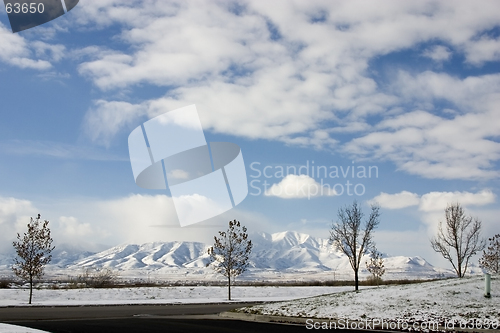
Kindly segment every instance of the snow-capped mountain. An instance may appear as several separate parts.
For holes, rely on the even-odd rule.
[[[178,242],[158,242],[142,244],[124,244],[96,253],[87,252],[70,246],[58,246],[54,252],[51,263],[47,268],[47,273],[52,272],[56,276],[64,276],[80,274],[87,268],[98,269],[105,267],[115,270],[121,277],[185,280],[223,279],[207,266],[210,261],[207,251],[210,245],[198,242]],[[249,263],[249,269],[238,279],[259,280],[274,280],[278,279],[297,280],[350,280],[353,274],[347,256],[334,250],[327,239],[318,238],[302,233],[287,231],[273,234],[263,233],[249,235],[253,245]],[[431,278],[454,275],[451,270],[435,267],[419,256],[412,257],[383,255],[386,272],[384,279]],[[0,255],[0,275],[11,275],[10,265],[13,263],[14,253]],[[360,271],[360,278],[368,277],[364,262],[370,259],[367,257],[362,260]]]
[[[327,239],[317,238],[301,233],[288,231],[274,234],[263,233],[250,235],[253,244],[254,244],[249,262],[249,271],[242,277],[269,279],[281,277],[287,275],[295,278],[330,279],[334,276],[338,279],[344,278],[348,279],[352,272],[348,259],[345,255],[334,250],[328,243]],[[121,274],[138,276],[148,274],[176,276],[180,278],[213,278],[217,275],[206,265],[210,262],[207,252],[209,245],[197,242],[156,242],[139,245],[135,244],[128,244],[114,247],[104,251],[91,255],[66,266],[74,270],[81,270],[88,267],[99,268],[106,267],[119,270]],[[422,278],[435,277],[444,274],[448,275],[449,271],[434,267],[421,257],[398,257],[385,257],[386,276],[390,275],[394,278]],[[364,268],[364,260],[360,272],[362,276],[368,274]]]
[[[74,266],[81,267],[112,267],[120,270],[141,269],[141,268],[153,270],[163,268],[177,268],[184,267],[186,268],[205,267],[209,261],[207,251],[208,245],[197,242],[156,242],[139,245],[133,244],[117,246],[101,252],[97,253],[75,263]]]

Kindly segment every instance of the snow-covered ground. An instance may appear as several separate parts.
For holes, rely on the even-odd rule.
[[[1,323],[0,324],[0,332],[5,333],[43,333],[47,331],[43,331],[35,329],[20,326]]]
[[[348,322],[379,323],[405,323],[415,328],[412,324],[429,325],[436,323],[442,325],[453,322],[454,328],[458,328],[461,324],[478,328],[483,327],[487,324],[499,330],[500,310],[500,276],[493,276],[491,283],[491,298],[484,298],[484,281],[482,277],[472,277],[461,279],[451,279],[413,284],[361,288],[359,292],[354,292],[352,286],[340,287],[259,287],[237,286],[232,288],[232,301],[258,301],[273,302],[255,306],[242,308],[235,311],[243,313],[310,318],[306,326],[319,328],[326,324],[343,321],[344,325]],[[34,290],[33,299],[33,306],[76,305],[144,304],[209,303],[227,302],[227,287],[194,286],[196,287],[152,287],[97,289],[46,289]],[[0,306],[26,306],[29,290],[25,289],[0,289]],[[0,327],[0,332],[9,332],[18,333],[15,327]]]
[[[44,305],[48,306],[59,305],[99,305],[122,304],[151,304],[184,303],[215,303],[227,301],[227,287],[217,287],[195,286],[193,287],[147,287],[99,289],[47,289],[33,290],[33,299],[32,304],[37,306]],[[280,301],[340,292],[350,290],[354,287],[252,287],[236,286],[231,289],[232,301]],[[11,306],[28,305],[29,289],[0,289],[0,306]]]
[[[297,300],[274,303],[242,308],[238,312],[257,314],[340,320],[363,321],[420,323],[437,322],[441,325],[454,320],[455,326],[464,323],[471,325],[478,325],[478,319],[483,326],[485,320],[498,322],[500,318],[500,276],[492,277],[491,286],[491,298],[484,298],[484,281],[482,277],[457,278],[409,285],[390,285],[364,289],[357,292],[349,291]]]

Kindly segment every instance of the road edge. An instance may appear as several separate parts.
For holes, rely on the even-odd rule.
[[[246,321],[250,321],[271,323],[292,324],[306,326],[307,323],[316,322],[324,322],[339,323],[338,320],[332,319],[310,318],[286,316],[279,316],[256,314],[226,311],[219,313],[219,317],[226,319],[232,319]],[[437,330],[443,332],[470,332],[487,333],[500,332],[498,329],[466,329],[448,328],[440,325]],[[361,328],[360,331],[367,332],[398,332],[402,330],[391,330],[384,329],[384,327],[380,325],[375,325],[370,328]],[[355,327],[362,327],[358,324],[366,323],[363,321],[359,321],[353,320],[349,323],[356,323]],[[339,328],[348,330],[350,328]],[[430,330],[431,333],[436,331]],[[307,329],[314,329],[311,327]]]

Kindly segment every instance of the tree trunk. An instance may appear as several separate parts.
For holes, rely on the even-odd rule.
[[[358,274],[358,270],[354,270],[355,278],[355,290],[356,292],[359,288]]]
[[[229,275],[228,280],[228,300],[231,300],[231,278]]]
[[[33,280],[31,276],[30,278],[30,282],[29,280],[30,286],[29,302],[30,305],[32,302],[32,290]]]

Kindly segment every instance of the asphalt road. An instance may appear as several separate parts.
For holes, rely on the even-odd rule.
[[[0,322],[8,322],[13,323],[17,321],[50,320],[75,319],[112,319],[136,317],[159,316],[207,315],[214,314],[245,306],[254,305],[249,303],[222,303],[220,304],[191,304],[157,305],[134,305],[112,306],[80,306],[58,307],[12,307],[0,308]]]
[[[218,313],[250,304],[246,303],[223,304],[144,305],[130,306],[92,306],[70,307],[20,307],[0,308],[0,322],[34,328],[56,333],[81,333],[146,332],[150,333],[163,332],[268,332],[278,333],[283,332],[303,332],[308,330],[303,326],[248,322],[233,320],[215,320]]]
[[[240,321],[218,317],[218,313],[244,306],[253,305],[249,303],[223,303],[219,304],[189,304],[167,305],[134,305],[112,306],[82,306],[60,307],[12,307],[0,308],[0,322],[38,329],[55,333],[109,333],[140,332],[155,333],[174,332],[212,332],[216,333],[231,332],[256,332],[260,333],[269,332],[275,333],[288,332],[305,332],[312,331],[304,325],[293,325]],[[360,332],[365,333],[369,331],[349,330],[349,333]],[[344,330],[337,330],[331,329],[330,332],[347,332]]]
[[[121,333],[128,332],[167,333],[176,332],[183,333],[187,332],[191,333],[202,332],[214,333],[231,332],[257,332],[261,333],[268,332],[277,333],[302,332],[311,331],[302,326],[297,326],[229,320],[178,319],[140,318],[128,318],[124,319],[76,320],[20,322],[15,324],[19,325],[43,330],[55,333]]]

